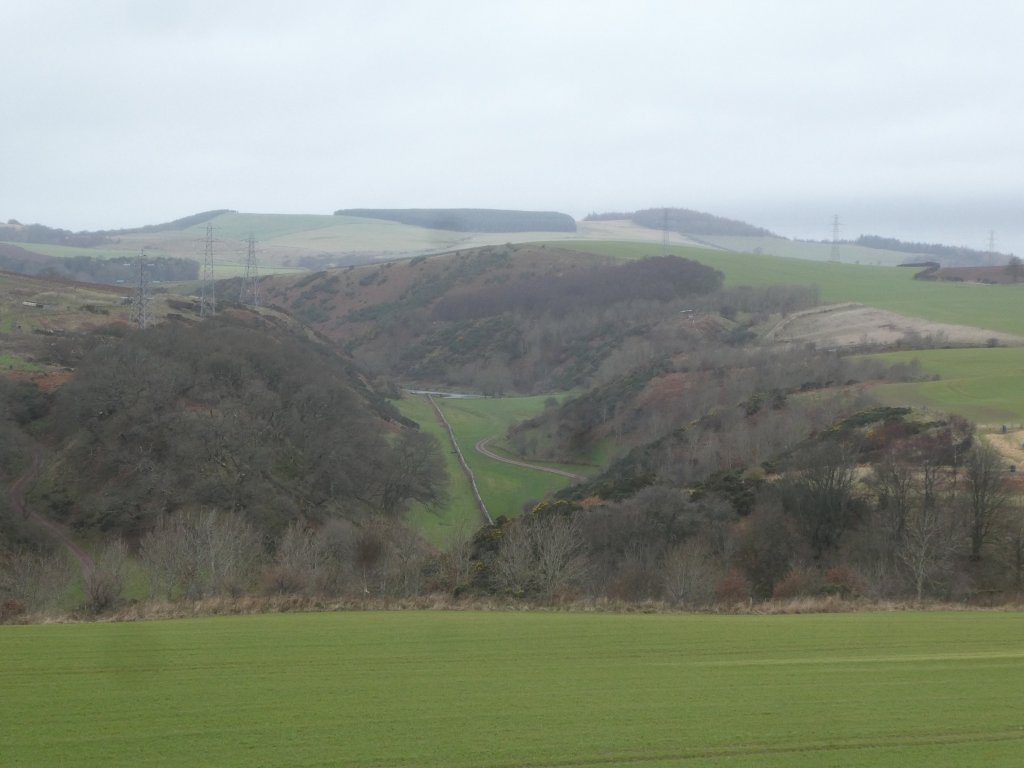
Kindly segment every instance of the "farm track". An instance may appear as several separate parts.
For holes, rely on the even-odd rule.
[[[42,463],[39,452],[34,452],[30,467],[9,487],[8,496],[12,512],[45,528],[58,539],[79,564],[83,578],[87,578],[95,571],[95,562],[92,556],[75,542],[68,528],[28,508],[25,496],[25,489],[37,479]]]
[[[554,468],[545,466],[507,458],[495,453],[489,449],[488,444],[496,438],[492,437],[482,439],[476,443],[475,450],[486,457],[500,462],[520,467],[562,476],[577,481],[583,481],[587,479],[585,476]]]

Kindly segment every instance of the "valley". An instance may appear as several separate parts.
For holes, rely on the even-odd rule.
[[[157,285],[152,306],[157,328],[131,333],[124,288],[10,275],[0,297],[0,338],[7,361],[6,430],[12,446],[47,446],[39,478],[22,506],[88,543],[98,563],[111,542],[125,541],[127,562],[144,561],[132,591],[146,598],[145,544],[165,520],[188,526],[245,526],[266,543],[230,581],[256,592],[324,590],[320,558],[333,558],[330,592],[398,596],[430,591],[511,597],[529,602],[607,597],[698,607],[736,599],[826,594],[844,568],[843,594],[863,598],[1011,589],[1016,577],[1005,549],[1011,518],[1004,498],[968,539],[956,535],[956,488],[970,470],[960,457],[986,458],[986,432],[1023,412],[1012,381],[1024,327],[1013,312],[1018,286],[914,280],[917,270],[805,260],[709,247],[713,233],[662,239],[662,233],[619,218],[586,221],[560,241],[528,231],[489,233],[501,243],[467,245],[471,233],[432,230],[439,251],[388,258],[410,246],[410,224],[371,218],[271,216],[215,212],[176,224],[108,236],[119,244],[148,238],[174,254],[209,222],[226,235],[256,230],[265,243],[358,242],[358,230],[378,238],[373,262],[261,277],[261,308],[238,305],[238,279],[218,282],[218,318],[201,320],[193,283]],[[887,451],[904,451],[912,479],[916,461],[939,461],[950,549],[928,553],[928,577],[913,586],[902,549],[878,540],[889,504],[882,482]],[[816,519],[813,470],[845,477],[836,518]],[[59,554],[47,532],[6,511],[7,544]],[[467,465],[461,465],[429,401],[402,388],[474,392],[483,398],[437,400]],[[309,429],[332,423],[324,409],[333,399],[354,410],[321,438]],[[3,461],[7,483],[24,477],[24,455],[16,447]],[[756,531],[785,519],[787,538],[770,544]],[[541,581],[533,570],[556,541],[562,549]],[[315,385],[298,374],[310,365],[332,372]],[[677,592],[666,574],[690,572],[691,585]],[[296,344],[309,349],[309,364],[287,359]],[[130,593],[115,578],[110,607]],[[589,241],[586,236],[612,233],[634,240]],[[183,596],[195,588],[182,580],[166,594]],[[95,396],[107,399],[93,417],[84,418]],[[93,479],[76,475],[90,455]],[[477,491],[493,522],[482,519]],[[977,432],[960,415],[982,423]],[[885,578],[865,574],[884,566]]]

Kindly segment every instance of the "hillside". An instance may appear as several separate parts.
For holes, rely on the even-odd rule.
[[[722,278],[715,271],[687,259],[666,256],[620,264],[557,248],[508,245],[310,275],[301,279],[275,278],[264,282],[265,300],[287,310],[343,345],[361,365],[378,374],[432,386],[471,388],[485,393],[546,391],[582,385],[625,354],[624,347],[642,349],[655,324],[668,323],[663,333],[688,335],[695,330],[679,312],[717,289]]]
[[[9,553],[0,557],[0,577],[7,578],[16,547],[45,540],[38,516],[103,545],[121,535],[154,580],[154,538],[206,525],[222,532],[242,523],[264,543],[243,581],[217,586],[218,594],[249,590],[409,595],[435,590],[546,601],[581,595],[597,599],[660,600],[696,605],[843,590],[844,594],[969,596],[1012,588],[1012,561],[1002,527],[969,517],[982,514],[966,492],[995,463],[966,421],[871,403],[869,388],[881,382],[915,382],[921,369],[905,358],[894,365],[849,357],[798,330],[824,295],[860,295],[935,312],[950,311],[958,298],[967,318],[986,317],[996,297],[1017,298],[1014,287],[915,282],[912,271],[805,262],[707,249],[677,249],[688,256],[661,256],[656,245],[621,243],[504,245],[264,280],[262,312],[225,307],[215,320],[199,322],[187,311],[141,333],[122,325],[57,335],[48,351],[74,374],[52,393],[22,382],[2,384],[4,531]],[[590,465],[558,499],[532,499],[525,515],[520,495],[489,525],[437,552],[399,521],[413,503],[438,504],[447,484],[433,430],[416,430],[376,393],[396,392],[399,383],[479,391],[544,393],[532,401],[539,414],[497,437],[497,425],[479,423],[463,450],[484,444],[524,463]],[[917,556],[920,573],[908,566],[917,510],[941,497],[944,550]],[[892,476],[901,472],[910,502],[894,511]],[[318,574],[323,562],[339,565],[328,585]]]
[[[28,503],[39,514],[85,534],[140,536],[170,515],[213,510],[239,515],[271,542],[294,520],[320,524],[337,517],[356,522],[371,515],[398,516],[408,500],[431,501],[444,477],[434,439],[419,433],[370,387],[349,360],[293,324],[244,310],[227,309],[203,323],[172,320],[141,331],[111,325],[61,340],[75,375],[50,395],[19,385],[5,387],[1,413],[6,443],[33,446],[28,454],[7,455],[0,476],[12,483],[33,453],[38,463]],[[40,532],[7,509],[2,523],[9,542],[39,538]]]

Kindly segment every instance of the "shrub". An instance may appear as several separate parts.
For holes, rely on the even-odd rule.
[[[734,569],[728,572],[718,583],[715,589],[716,601],[726,606],[749,602],[751,598],[753,588],[751,582],[741,571]]]
[[[774,585],[772,599],[789,599],[797,597],[821,595],[823,587],[821,575],[812,569],[800,568],[793,568]]]
[[[845,598],[858,597],[864,594],[867,586],[864,577],[852,567],[845,563],[841,563],[832,567],[826,572],[824,589],[829,594],[834,594]]]

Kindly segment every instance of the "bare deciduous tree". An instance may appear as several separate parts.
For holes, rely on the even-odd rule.
[[[524,518],[507,527],[494,564],[495,581],[500,588],[511,594],[519,596],[534,594],[548,600],[572,587],[586,572],[586,560],[579,520],[576,516],[550,515],[536,518]]]
[[[0,553],[0,600],[18,603],[26,611],[43,611],[56,607],[68,592],[74,578],[74,570],[66,554],[62,552],[47,554],[24,550],[16,552]]]
[[[241,593],[257,573],[262,556],[262,549],[258,535],[250,525],[239,516],[211,511],[202,513],[184,513],[165,517],[143,538],[140,549],[141,560],[149,578],[152,592],[170,599],[181,597],[192,599],[216,595]]]
[[[899,559],[908,568],[915,589],[916,599],[920,601],[929,582],[939,577],[950,563],[955,548],[952,522],[943,507],[922,497],[919,501],[907,509],[903,530],[897,551]]]
[[[85,609],[91,613],[100,613],[115,606],[121,600],[125,585],[129,557],[127,547],[121,538],[109,542],[96,560],[94,568],[84,575]]]
[[[688,607],[701,607],[711,602],[714,598],[716,585],[723,576],[720,565],[716,563],[712,548],[706,540],[700,537],[694,537],[675,546],[667,553],[663,563],[665,595],[672,603]]]
[[[964,521],[970,543],[970,556],[972,560],[980,560],[983,547],[990,538],[1003,514],[1007,499],[1005,487],[1005,467],[999,452],[989,445],[982,442],[971,449],[964,460],[964,473],[966,497]]]

